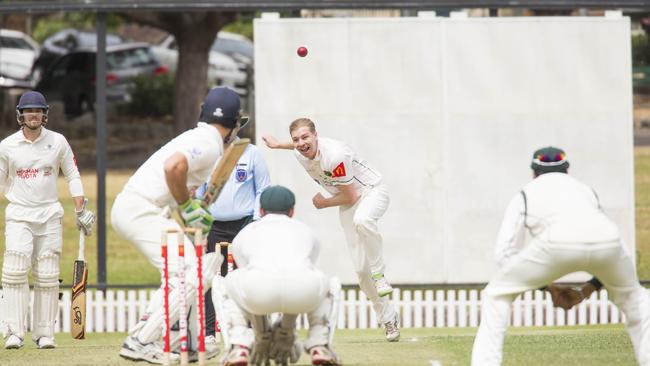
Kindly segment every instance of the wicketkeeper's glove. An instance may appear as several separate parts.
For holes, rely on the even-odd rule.
[[[262,366],[270,365],[270,353],[272,341],[272,331],[268,330],[270,331],[265,332],[260,336],[256,336],[255,344],[254,344],[251,355],[251,365]]]
[[[205,236],[209,233],[213,220],[212,215],[204,208],[203,208],[199,199],[189,199],[178,206],[183,220],[186,226],[201,229]]]
[[[555,307],[559,307],[565,310],[569,310],[570,309],[584,300],[584,296],[581,287],[577,287],[566,285],[551,284],[545,288],[550,292],[553,303]]]
[[[286,366],[289,362],[293,363],[297,362],[301,352],[302,346],[298,344],[298,347],[295,347],[296,339],[295,329],[290,329],[278,327],[273,328],[273,340],[270,352],[270,358],[273,359],[276,365],[281,365]],[[296,355],[296,349],[298,350]]]
[[[77,228],[81,231],[83,231],[84,235],[89,236],[92,234],[92,229],[95,222],[95,214],[86,208],[88,200],[84,199],[83,205],[80,211],[75,210],[76,214],[76,222]]]

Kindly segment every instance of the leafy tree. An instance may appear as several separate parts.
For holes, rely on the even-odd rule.
[[[200,105],[208,89],[207,77],[209,50],[218,32],[227,24],[233,22],[237,19],[237,13],[226,12],[131,12],[129,13],[119,13],[127,19],[141,24],[155,27],[166,31],[173,35],[178,46],[179,56],[175,78],[173,106],[173,115],[175,132],[179,133],[193,127],[197,121]]]

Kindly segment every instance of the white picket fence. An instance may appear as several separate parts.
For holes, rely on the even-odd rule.
[[[447,290],[405,290],[395,289],[391,299],[400,313],[402,327],[477,327],[480,320],[480,290],[451,289]],[[510,322],[512,326],[554,326],[621,323],[625,317],[609,299],[606,289],[592,294],[590,298],[568,311],[553,307],[549,292],[530,291],[517,298],[513,303],[513,310]],[[144,312],[153,290],[109,290],[105,292],[88,290],[87,295],[87,313],[86,332],[125,332],[134,325]],[[379,327],[378,321],[370,303],[361,291],[351,289],[342,291],[338,320],[338,329],[358,329]],[[60,302],[56,325],[56,332],[70,332],[70,291],[66,290]],[[306,323],[306,315],[298,319],[298,328],[304,328]],[[3,319],[4,306],[0,306],[0,319]]]

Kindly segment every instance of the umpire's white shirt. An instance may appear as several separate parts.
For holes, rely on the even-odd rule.
[[[187,159],[188,164],[187,181],[187,188],[198,187],[208,179],[218,160],[223,154],[223,141],[219,132],[216,128],[200,121],[196,127],[181,134],[167,143],[156,152],[134,173],[125,186],[124,191],[137,194],[159,207],[169,206],[177,206],[171,194],[165,178],[164,169],[164,163],[172,155],[177,152],[182,153]]]
[[[58,133],[42,128],[40,136],[32,142],[25,138],[22,129],[0,141],[0,183],[10,204],[6,208],[6,220],[37,222],[42,223],[54,218],[62,217],[63,209],[58,200],[57,187],[57,180],[60,169],[63,173],[65,178],[68,183],[71,196],[75,197],[84,195],[79,173],[73,153],[65,137]]]
[[[381,174],[366,162],[358,157],[356,153],[346,144],[340,141],[322,137],[318,137],[318,151],[314,159],[308,159],[294,149],[295,154],[297,159],[307,172],[313,179],[333,195],[339,194],[339,189],[335,186],[353,184],[357,192],[361,193],[364,187],[372,187],[380,184],[382,180]]]

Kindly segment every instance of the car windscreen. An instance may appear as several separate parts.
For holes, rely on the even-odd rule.
[[[228,54],[237,53],[247,57],[252,58],[254,53],[253,48],[254,50],[253,44],[245,41],[222,38],[217,38],[213,44],[210,50]]]
[[[33,50],[33,47],[26,41],[22,39],[13,37],[0,36],[0,48],[9,48],[18,49]]]
[[[150,49],[145,47],[137,48],[116,51],[107,53],[107,64],[109,69],[116,70],[140,67],[151,66],[157,64],[157,60],[150,51]]]

